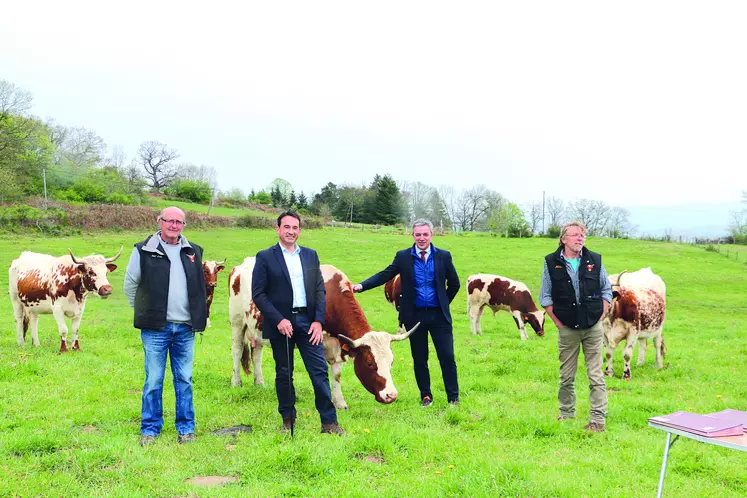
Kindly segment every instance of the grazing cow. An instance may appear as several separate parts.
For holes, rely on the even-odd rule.
[[[528,340],[524,324],[529,323],[538,336],[544,336],[545,311],[537,309],[530,292],[525,284],[501,276],[486,274],[478,274],[468,277],[468,311],[472,333],[476,335],[482,335],[480,321],[483,310],[487,305],[495,314],[501,310],[509,311],[513,317],[520,332],[521,340]]]
[[[68,328],[65,321],[66,316],[71,318],[72,340],[72,350],[79,351],[78,332],[88,293],[95,292],[105,300],[112,292],[112,287],[107,278],[107,273],[115,270],[117,266],[111,263],[121,255],[122,249],[112,258],[106,258],[101,255],[93,255],[77,259],[69,248],[69,256],[56,257],[32,252],[24,252],[12,262],[9,271],[9,292],[14,311],[19,345],[24,345],[26,333],[30,324],[33,346],[39,346],[38,329],[38,314],[53,314],[61,337],[60,353],[68,352],[67,341]]]
[[[605,375],[614,377],[613,358],[615,348],[624,340],[626,344],[623,353],[624,362],[623,379],[629,380],[631,376],[630,363],[636,340],[639,346],[638,365],[643,365],[648,339],[652,337],[656,351],[656,366],[663,369],[666,350],[662,335],[666,306],[666,287],[662,279],[648,267],[631,273],[624,271],[619,274],[608,276],[612,285],[613,302],[603,320],[606,364]]]
[[[224,268],[225,259],[219,262],[213,261],[202,261],[204,277],[206,288],[206,311],[207,321],[206,326],[210,328],[210,310],[213,299],[214,291],[217,284],[217,274],[223,271],[225,267]]]
[[[398,393],[391,376],[393,357],[391,342],[405,340],[417,327],[405,333],[394,335],[384,332],[372,331],[361,308],[352,291],[352,284],[344,274],[331,265],[320,265],[326,292],[326,310],[323,342],[327,361],[331,366],[333,377],[332,386],[332,399],[336,409],[348,409],[341,390],[341,369],[348,356],[353,358],[355,373],[364,387],[373,394],[378,402],[386,404],[396,401]],[[249,363],[250,355],[254,366],[254,384],[264,384],[261,367],[262,347],[269,345],[269,341],[262,339],[262,314],[251,299],[251,280],[255,257],[247,257],[242,264],[231,271],[229,278],[229,313],[233,334],[232,352],[234,367],[232,381],[233,386],[241,386],[241,367],[248,376],[252,372]]]

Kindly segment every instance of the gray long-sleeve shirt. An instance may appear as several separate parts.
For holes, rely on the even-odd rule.
[[[159,240],[170,262],[170,277],[166,319],[170,322],[181,323],[191,323],[191,318],[186,276],[180,256],[183,245],[188,242],[182,235],[178,244],[173,245]],[[133,249],[127,268],[124,280],[124,292],[128,299],[130,306],[134,308],[136,294],[141,278],[140,254],[137,248]],[[153,236],[160,237],[160,233]]]
[[[541,287],[540,292],[540,303],[542,307],[553,306],[553,301],[551,293],[552,287],[552,283],[546,261],[544,261]],[[610,304],[612,300],[612,294],[611,287],[605,267],[602,265],[600,269],[600,281],[601,297]],[[576,302],[580,304],[580,293],[578,271],[574,270],[569,260],[568,261],[561,250],[561,259],[563,259],[568,274],[571,278],[572,283],[575,292]]]

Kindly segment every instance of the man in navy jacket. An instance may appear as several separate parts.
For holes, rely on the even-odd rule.
[[[278,216],[276,231],[279,239],[279,243],[257,253],[252,276],[252,299],[263,315],[263,337],[270,340],[276,367],[276,391],[278,399],[278,410],[283,420],[282,432],[291,431],[296,421],[295,391],[292,381],[294,346],[298,347],[311,380],[315,395],[315,404],[321,419],[321,433],[345,434],[337,421],[336,411],[332,401],[322,336],[326,310],[326,294],[317,253],[311,248],[298,246],[297,241],[301,231],[301,223],[299,215],[292,211],[286,211]]]
[[[428,364],[428,332],[430,332],[441,367],[448,402],[453,405],[459,404],[459,395],[452,329],[452,320],[449,307],[460,286],[459,278],[453,264],[451,254],[446,250],[438,249],[432,244],[433,226],[429,220],[419,219],[413,223],[414,246],[397,252],[393,261],[387,268],[353,287],[354,292],[360,292],[380,286],[399,274],[401,281],[399,320],[408,330],[420,321],[420,326],[410,337],[410,342],[416,380],[420,391],[421,406],[426,407],[432,404],[433,396],[431,391]]]

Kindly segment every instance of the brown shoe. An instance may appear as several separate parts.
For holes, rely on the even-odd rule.
[[[590,432],[594,432],[601,433],[605,432],[605,428],[604,424],[597,423],[593,422],[591,422],[585,426],[584,425],[584,429]]]
[[[326,434],[345,435],[346,431],[343,429],[341,427],[337,422],[332,422],[334,423],[322,424],[321,429],[321,434]]]
[[[142,435],[140,439],[140,446],[143,447],[149,446],[155,443],[156,437],[151,435]]]
[[[560,415],[559,417],[558,415],[557,421],[572,420],[574,417]]]
[[[194,433],[190,433],[188,434],[179,434],[177,438],[177,442],[180,444],[187,444],[196,441],[196,437]]]
[[[291,417],[283,417],[283,423],[279,433],[283,434],[290,433],[292,429],[292,428],[295,424],[295,419]]]

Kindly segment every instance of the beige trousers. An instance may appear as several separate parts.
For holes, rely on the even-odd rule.
[[[559,329],[558,338],[558,345],[560,365],[560,383],[558,397],[561,417],[568,418],[575,418],[575,378],[578,367],[579,352],[582,347],[590,386],[590,422],[604,425],[607,412],[607,394],[602,365],[603,329],[601,321],[588,329],[575,329],[563,326]]]

